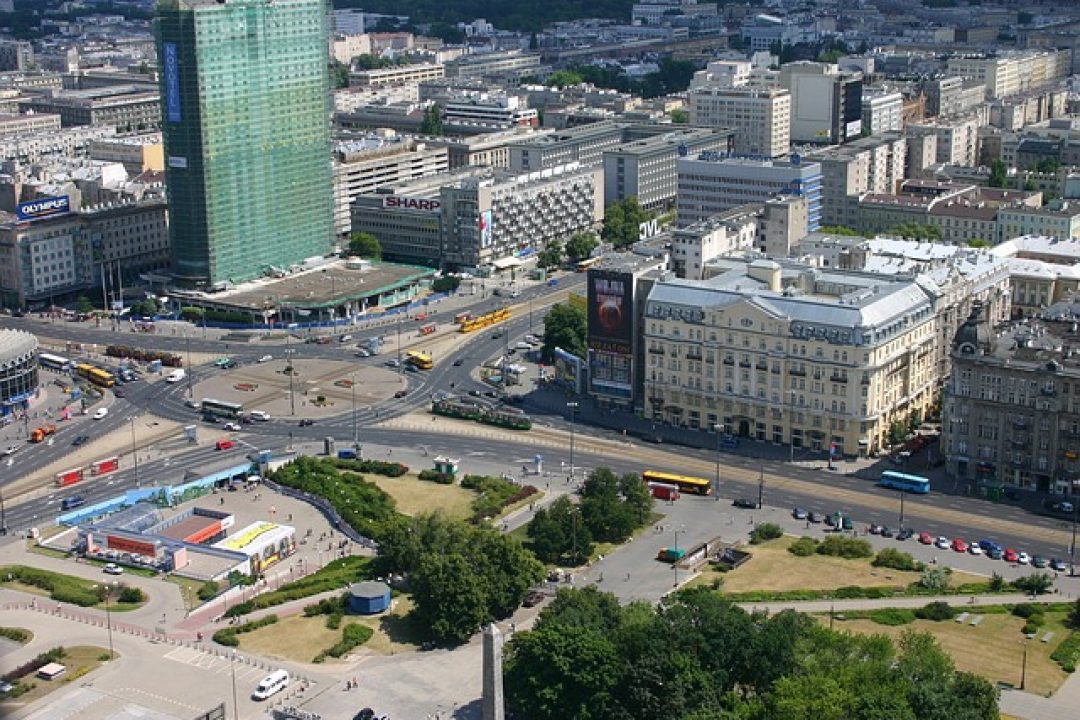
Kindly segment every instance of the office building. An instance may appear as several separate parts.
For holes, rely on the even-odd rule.
[[[694,125],[729,128],[734,131],[734,152],[746,155],[755,155],[773,158],[786,155],[790,148],[791,112],[791,92],[782,88],[742,88],[702,87],[689,92],[689,122]]]
[[[1006,240],[1027,235],[1054,238],[1061,240],[1080,240],[1080,203],[1073,201],[1056,201],[1042,207],[1017,206],[1000,208],[997,218],[999,226],[998,240]]]
[[[862,95],[863,79],[861,73],[841,72],[836,64],[802,61],[785,64],[780,68],[779,85],[791,92],[791,127],[790,132],[792,141],[821,144],[838,144],[860,137],[862,132]]]
[[[944,395],[941,447],[948,473],[974,494],[998,499],[1004,491],[1018,489],[1071,497],[1075,503],[1080,495],[1080,368],[1074,353],[1077,346],[1076,319],[1080,314],[1075,299],[1071,298],[1049,307],[1043,320],[1015,323],[1003,329],[994,328],[978,307],[955,337],[952,354],[953,370]]]
[[[449,172],[449,153],[445,147],[433,147],[404,137],[372,135],[339,142],[335,145],[333,169],[334,181],[334,230],[338,237],[346,237],[352,229],[351,206],[356,197],[373,193],[380,187],[408,182],[430,176]]]
[[[946,63],[948,72],[982,84],[988,99],[1002,98],[1022,92],[1038,89],[1068,76],[1071,72],[1072,52],[1069,48],[1049,50],[1026,50],[991,56],[949,58]]]
[[[904,128],[908,137],[917,137],[931,135],[936,138],[936,149],[935,162],[956,165],[978,165],[979,151],[979,128],[983,123],[978,115],[967,115],[909,124]]]
[[[623,126],[610,121],[602,121],[522,140],[509,145],[509,168],[516,172],[528,172],[575,162],[583,166],[599,166],[603,164],[603,153],[618,146],[624,142]]]
[[[455,92],[442,103],[444,124],[451,126],[475,125],[493,129],[507,129],[513,127],[539,127],[539,116],[537,110],[529,107],[524,98],[514,95],[476,91]]]
[[[415,83],[442,78],[446,75],[444,65],[440,63],[417,63],[415,64],[399,65],[383,68],[350,71],[349,78],[350,86],[379,86],[406,83]]]
[[[87,157],[93,141],[97,139],[114,137],[117,129],[113,126],[75,126],[75,127],[38,131],[0,138],[0,157],[23,165],[52,157]]]
[[[0,114],[0,139],[26,134],[32,134],[61,129],[61,117],[56,114],[35,114]]]
[[[986,98],[986,90],[984,85],[978,81],[968,80],[958,75],[932,79],[924,82],[922,86],[927,98],[926,115],[948,117],[967,114],[973,111],[984,103]]]
[[[654,135],[622,144],[603,153],[604,185],[605,206],[635,196],[642,207],[649,210],[663,210],[674,206],[678,187],[677,176],[677,162],[680,157],[695,156],[703,152],[730,152],[732,148],[732,133],[727,129],[681,129],[660,135]]]
[[[671,268],[679,278],[695,280],[705,279],[704,268],[709,261],[721,256],[754,249],[758,240],[764,208],[761,204],[750,204],[736,207],[687,226],[671,229],[670,234],[671,256]]]
[[[91,159],[107,162],[120,162],[131,177],[148,171],[161,172],[165,171],[163,139],[159,132],[142,135],[107,138],[91,141],[89,154]]]
[[[817,230],[821,221],[821,165],[811,162],[803,162],[797,155],[788,160],[759,160],[707,153],[694,158],[681,158],[678,162],[678,194],[677,198],[678,224],[682,226],[699,222],[730,208],[750,203],[763,203],[775,195],[793,195],[807,198],[808,230]]]
[[[50,91],[19,101],[20,112],[47,113],[60,115],[62,127],[86,125],[112,125],[119,133],[136,132],[159,129],[161,122],[161,108],[159,94],[142,86],[121,85],[83,90],[68,90]]]
[[[330,39],[329,48],[330,56],[339,63],[350,65],[353,58],[362,55],[370,54],[372,50],[370,36],[365,34],[350,34],[336,33]]]
[[[764,202],[762,217],[759,222],[758,242],[757,249],[769,258],[782,258],[790,256],[798,242],[808,234],[809,216],[807,198],[798,196],[782,196],[772,197]]]
[[[497,52],[469,54],[447,62],[445,71],[446,77],[487,77],[498,76],[514,78],[535,74],[540,67],[540,53],[515,50]]]
[[[26,41],[10,40],[0,40],[0,72],[7,72],[11,71],[20,72],[32,69],[35,65],[32,44]]]
[[[292,266],[329,251],[333,236],[333,203],[329,129],[329,88],[324,3],[319,0],[171,0],[158,6],[157,35],[162,90],[174,277],[180,284],[209,287],[243,281]]]

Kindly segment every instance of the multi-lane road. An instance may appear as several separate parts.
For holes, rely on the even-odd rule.
[[[496,339],[490,330],[475,333],[426,373],[407,373],[412,392],[404,398],[390,400],[357,413],[363,443],[393,447],[425,446],[433,453],[466,454],[472,452],[507,458],[527,457],[542,451],[549,468],[570,461],[565,419],[546,415],[531,432],[514,435],[493,431],[482,438],[417,428],[409,431],[378,427],[382,421],[425,407],[433,391],[473,387],[472,367],[500,353],[507,343],[531,330],[528,314],[522,312],[500,327],[508,334]],[[722,497],[757,497],[761,481],[765,504],[826,512],[846,511],[861,524],[875,523],[896,527],[899,523],[900,495],[877,487],[867,480],[819,470],[727,454],[721,456]],[[934,493],[928,496],[906,496],[904,525],[936,535],[974,539],[991,536],[1004,544],[1046,556],[1068,558],[1071,526],[1065,521],[1030,514],[1022,509],[972,498]],[[715,470],[716,452],[694,448],[632,444],[612,431],[578,426],[575,464],[587,467],[605,465],[624,473],[655,467],[711,477]],[[194,412],[183,404],[188,384],[136,383],[125,386],[126,396],[104,420],[94,421],[94,429],[100,433],[121,427],[129,416],[144,411],[159,417],[186,422],[194,420]],[[315,442],[326,436],[350,438],[354,429],[351,411],[309,427],[299,427],[295,420],[281,419],[246,427],[240,438],[250,448],[284,451],[290,442]],[[180,353],[187,351],[227,355],[251,363],[267,351],[265,345],[251,346],[208,339],[131,334],[124,342]],[[223,459],[211,447],[181,451],[173,457],[140,464],[140,476],[156,478]],[[101,344],[104,334],[98,330],[60,323],[43,328],[39,321],[4,319],[4,324],[76,342]],[[7,508],[8,527],[27,527],[37,518],[54,516],[62,494],[58,492]],[[67,452],[73,432],[65,439],[24,451],[19,465],[0,469],[4,482],[30,463],[46,465]],[[356,358],[338,345],[298,344],[294,358],[349,360],[362,364],[380,365],[386,357]],[[132,471],[112,475],[108,485],[83,485],[77,491],[92,503],[135,483]],[[529,289],[512,303],[523,308],[531,301],[533,327],[540,327],[544,309],[553,299],[549,287]],[[396,332],[394,325],[350,331],[357,339]],[[221,370],[202,367],[189,369],[198,379]],[[477,311],[504,305],[504,298],[490,298]],[[581,279],[572,277],[559,288],[559,297],[570,286],[580,286]],[[419,323],[413,321],[402,329],[411,336]]]

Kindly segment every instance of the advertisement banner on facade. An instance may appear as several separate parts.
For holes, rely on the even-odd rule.
[[[166,117],[169,122],[176,123],[181,122],[181,100],[179,70],[178,51],[176,43],[166,41],[163,45]]]
[[[631,354],[632,350],[633,317],[632,302],[633,276],[627,273],[597,270],[590,270],[588,274],[587,291],[588,314],[587,312],[589,348],[606,352]]]
[[[480,220],[480,242],[481,248],[485,248],[490,247],[493,243],[493,216],[491,210],[486,210],[481,213]]]
[[[68,196],[52,196],[33,200],[18,204],[16,208],[17,219],[21,221],[32,221],[66,214],[70,212],[70,202]]]

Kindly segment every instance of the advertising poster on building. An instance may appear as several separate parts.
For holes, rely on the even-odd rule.
[[[163,45],[166,118],[170,123],[180,123],[182,118],[181,109],[178,49],[176,43],[166,41]]]
[[[491,210],[486,210],[481,213],[480,220],[480,240],[481,248],[485,248],[490,247],[493,243],[493,218]]]
[[[591,269],[588,273],[588,293],[587,302],[588,342],[590,349],[610,353],[632,354],[633,315],[632,300],[633,278],[631,274]]]

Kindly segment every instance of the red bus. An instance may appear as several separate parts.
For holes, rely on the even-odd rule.
[[[424,325],[419,328],[419,333],[421,336],[432,335],[436,330],[436,323],[429,323]]]

